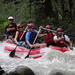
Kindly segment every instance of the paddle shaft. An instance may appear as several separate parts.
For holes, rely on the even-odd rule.
[[[33,46],[41,30],[40,28],[33,42]],[[28,58],[32,49],[32,47],[29,51],[28,55],[25,57],[25,59]]]
[[[51,31],[55,33],[56,33],[56,31],[51,29],[47,29],[43,27],[40,28],[48,31]]]
[[[18,43],[13,51],[11,51],[11,53],[9,55],[10,57],[14,57],[17,46],[18,48]],[[28,25],[25,29],[25,30],[20,38],[20,40],[21,40],[25,33],[28,27]]]
[[[20,40],[21,40],[25,33],[28,28],[28,26],[27,26],[24,31],[21,37],[20,36]]]

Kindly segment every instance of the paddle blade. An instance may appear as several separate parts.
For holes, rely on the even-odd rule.
[[[29,58],[29,53],[25,58],[25,59],[28,58]]]
[[[29,51],[28,55],[24,58],[26,59],[27,58],[29,58],[30,53],[33,48],[33,46]]]
[[[14,57],[15,55],[15,50],[13,50],[9,55],[10,57]]]

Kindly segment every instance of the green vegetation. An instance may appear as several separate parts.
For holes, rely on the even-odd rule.
[[[54,27],[55,30],[57,27],[63,27],[65,31],[69,36],[70,33],[70,37],[74,40],[75,35],[74,30],[75,32],[75,20],[74,22],[75,18],[75,9],[74,11],[75,7],[75,0],[0,0],[0,11],[1,9],[0,14],[0,39],[2,39],[2,34],[3,36],[4,29],[7,24],[7,19],[9,16],[13,16],[14,17],[17,24],[19,23],[23,23],[26,24],[30,21],[34,22],[37,26],[37,27],[41,25],[45,26],[46,25],[52,23],[53,23]]]

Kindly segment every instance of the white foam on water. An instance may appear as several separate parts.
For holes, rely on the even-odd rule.
[[[75,75],[75,49],[74,47],[74,51],[68,51],[63,53],[59,51],[52,50],[49,48],[44,48],[40,51],[42,52],[46,52],[45,53],[41,58],[35,59],[31,59],[29,58],[25,59],[21,58],[23,59],[17,58],[10,58],[8,53],[4,51],[4,47],[5,45],[3,42],[0,47],[0,64],[3,69],[7,72],[14,71],[16,67],[22,65],[27,66],[31,69],[32,69],[35,74],[36,75],[54,75],[56,73],[62,73],[64,75]],[[8,43],[7,45],[9,45]]]

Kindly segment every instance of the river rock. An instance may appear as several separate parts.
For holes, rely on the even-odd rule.
[[[9,75],[36,75],[34,73],[29,67],[25,66],[19,66],[14,70],[16,71],[11,71],[10,70]]]
[[[60,70],[55,70],[55,69],[51,71],[49,75],[64,75],[62,71]]]

